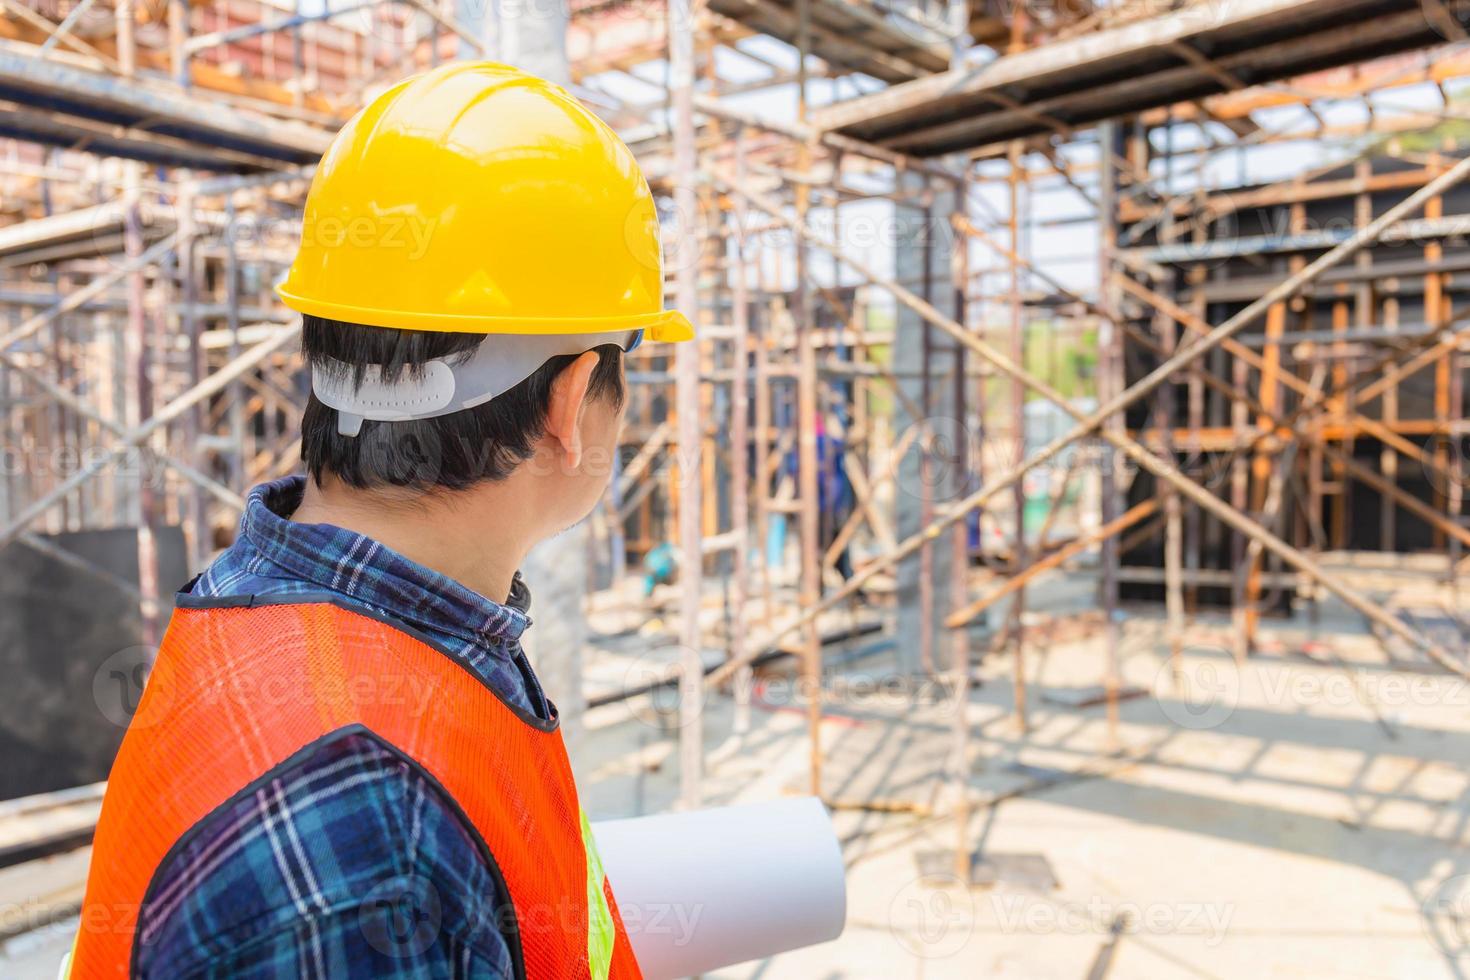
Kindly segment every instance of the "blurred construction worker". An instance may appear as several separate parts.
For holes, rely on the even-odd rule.
[[[818,539],[824,555],[836,541],[855,507],[853,486],[845,468],[845,441],[841,432],[828,433],[826,416],[820,412],[816,417],[818,506],[819,524]],[[854,575],[849,546],[845,545],[835,558],[834,568],[845,582]]]
[[[440,977],[620,978],[640,975],[573,784],[556,717],[518,640],[530,624],[528,590],[516,570],[533,545],[584,518],[608,484],[624,398],[623,354],[643,340],[689,340],[693,330],[684,316],[664,309],[655,203],[631,153],[613,132],[564,90],[501,64],[460,62],[406,80],[376,99],[346,125],[322,160],[307,198],[300,251],[279,293],[304,319],[303,345],[314,389],[303,419],[302,455],[307,473],[252,490],[236,542],[184,590],[108,783],[71,970],[72,977]]]
[[[643,585],[643,595],[646,599],[652,596],[657,585],[672,583],[678,568],[678,556],[674,545],[669,542],[662,542],[647,553],[643,562],[644,574]]]

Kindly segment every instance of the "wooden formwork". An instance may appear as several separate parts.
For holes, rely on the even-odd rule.
[[[1238,508],[1256,514],[1297,547],[1312,551],[1428,552],[1446,555],[1445,576],[1453,579],[1467,537],[1458,508],[1463,489],[1464,366],[1458,334],[1467,281],[1470,192],[1462,187],[1428,201],[1423,216],[1388,230],[1379,243],[1268,311],[1262,323],[1237,337],[1239,350],[1220,350],[1128,414],[1128,426],[1172,453],[1183,470]],[[1128,333],[1124,343],[1131,376],[1142,376],[1205,323],[1227,318],[1403,196],[1445,170],[1449,160],[1438,151],[1391,156],[1383,151],[1274,185],[1196,195],[1162,222],[1151,223],[1152,212],[1133,207],[1125,223]],[[1190,506],[1183,513],[1181,572],[1187,602],[1245,608],[1252,629],[1256,610],[1287,610],[1297,596],[1298,581],[1282,563],[1250,555],[1248,539]],[[1124,556],[1125,596],[1163,598],[1166,536],[1162,531],[1137,540]],[[1143,473],[1129,490],[1132,503],[1157,494],[1158,482]]]

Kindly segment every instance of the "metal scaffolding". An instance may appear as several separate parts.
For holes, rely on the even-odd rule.
[[[1470,663],[1323,557],[1345,549],[1444,552],[1443,579],[1452,590],[1464,562],[1465,320],[1470,202],[1452,195],[1470,169],[1454,134],[1467,115],[1450,90],[1470,69],[1461,2],[1253,0],[1212,18],[1196,2],[1140,19],[1128,5],[902,4],[881,0],[574,3],[568,43],[578,93],[620,129],[643,161],[669,226],[669,297],[698,324],[699,344],[631,354],[626,444],[592,539],[602,586],[613,587],[661,543],[677,547],[679,661],[652,683],[680,685],[682,799],[700,801],[705,697],[727,693],[748,713],[751,673],[779,655],[796,655],[806,696],[811,791],[848,806],[822,778],[824,647],[908,600],[942,627],[899,638],[956,701],[951,758],[935,762],[955,817],[956,873],[971,859],[969,678],[981,657],[1009,654],[1017,725],[1025,728],[1034,637],[1026,589],[1059,567],[1095,574],[1107,643],[1097,682],[1115,735],[1121,695],[1117,625],[1129,601],[1163,601],[1173,659],[1203,604],[1224,602],[1236,618],[1236,656],[1249,657],[1258,623],[1284,596],[1333,597],[1372,624],[1394,651],[1470,677]],[[291,258],[312,163],[353,108],[387,81],[469,47],[494,55],[494,30],[458,23],[446,2],[365,3],[307,16],[249,0],[136,9],[128,0],[83,0],[65,15],[27,0],[0,0],[0,419],[9,460],[0,488],[0,546],[32,548],[85,571],[54,536],[94,527],[137,528],[136,580],[90,570],[137,598],[143,642],[156,640],[167,605],[151,537],[163,525],[181,526],[195,570],[230,538],[248,486],[296,468],[306,382],[292,348],[300,329],[270,290]],[[1221,177],[1254,150],[1331,145],[1358,150],[1276,182]],[[898,316],[917,318],[921,371],[897,369]],[[1094,248],[1070,263],[1043,240],[1072,228],[1095,232]],[[888,270],[896,247],[925,249],[922,276]],[[1390,105],[1394,92],[1438,88],[1439,105]],[[897,571],[918,561],[917,595],[900,594]],[[752,92],[784,107],[794,91],[794,113],[750,110]],[[1245,215],[1280,215],[1262,235],[1244,232]],[[888,235],[902,210],[927,225]],[[1375,524],[1377,549],[1351,531],[1356,521]],[[919,530],[904,534],[896,512],[912,507]],[[1043,410],[1066,428],[1033,432]],[[1341,106],[1361,107],[1362,123],[1343,125]],[[1406,392],[1428,376],[1428,401]],[[1405,544],[1406,521],[1429,529]]]

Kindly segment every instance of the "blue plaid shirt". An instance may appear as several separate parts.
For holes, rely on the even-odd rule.
[[[511,977],[511,953],[500,930],[503,895],[457,808],[398,755],[366,733],[346,731],[310,748],[195,827],[158,869],[139,923],[137,970],[142,977],[337,978]],[[519,577],[506,604],[498,604],[353,532],[327,525],[293,524],[287,519],[301,501],[305,479],[294,477],[257,487],[250,495],[238,538],[193,585],[193,596],[275,595],[331,592],[412,625],[458,656],[506,701],[540,717],[550,717],[547,703],[518,641],[529,621],[529,595]]]

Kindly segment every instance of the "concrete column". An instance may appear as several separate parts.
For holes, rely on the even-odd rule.
[[[955,441],[971,438],[956,408],[952,370],[956,344],[936,328],[929,330],[927,423],[937,437],[938,456],[925,468],[917,445],[906,454],[899,469],[896,498],[896,533],[900,540],[917,532],[932,517],[924,502],[926,483],[935,508],[959,498],[960,480],[954,464]],[[933,669],[940,669],[948,660],[943,619],[948,609],[953,534],[964,534],[964,527],[950,528],[932,541],[927,560],[921,550],[897,567],[898,590],[897,655],[899,670],[918,671],[923,665],[921,653],[927,639]],[[937,186],[924,200],[928,206],[896,205],[895,275],[901,283],[951,314],[955,295],[951,267],[954,232],[950,220],[956,204],[953,186]],[[924,388],[921,375],[925,368],[924,320],[899,304],[892,364],[909,403],[924,408]],[[911,426],[918,425],[901,402],[895,406],[894,428],[896,440]],[[900,189],[913,190],[927,186],[924,175],[908,174],[900,176]]]
[[[498,40],[497,58],[505,62],[564,86],[571,83],[570,69],[565,43],[568,20],[567,0],[496,0]],[[465,2],[489,2],[489,0],[465,0]]]
[[[483,58],[498,59],[498,22],[499,18],[496,0],[454,0],[453,16],[455,21],[484,42],[486,47],[483,53],[465,37],[458,36],[456,48],[456,58],[460,60],[475,60]]]
[[[571,741],[580,730],[585,703],[581,689],[582,651],[588,631],[584,612],[588,581],[589,529],[584,522],[533,549],[522,570],[532,595],[531,616],[533,623],[522,642],[547,693],[561,713],[565,736]],[[571,83],[565,44],[567,13],[565,0],[498,0],[494,19],[500,60],[562,85]],[[464,3],[488,4],[492,0],[460,0]]]
[[[455,0],[455,19],[486,43],[483,56],[474,45],[461,38],[456,53],[460,59],[488,58],[505,62],[564,86],[571,83],[570,67],[565,45],[568,17],[567,0]]]
[[[587,594],[589,531],[584,523],[536,546],[523,564],[522,573],[532,595],[530,614],[534,624],[523,635],[523,644],[547,694],[559,709],[567,736],[572,737],[578,729],[585,705],[581,689],[582,650],[587,634],[584,606]]]

